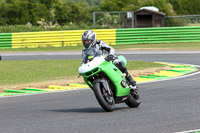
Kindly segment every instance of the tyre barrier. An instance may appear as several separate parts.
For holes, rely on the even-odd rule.
[[[135,82],[139,83],[149,82],[162,80],[178,77],[189,74],[199,71],[199,69],[197,66],[193,65],[177,64],[161,62],[154,62],[156,63],[165,64],[172,67],[170,68],[172,69],[164,70],[159,72],[155,72],[154,74],[146,76],[134,77],[133,78],[137,81]],[[12,96],[16,95],[33,94],[49,92],[61,91],[68,90],[73,90],[89,88],[88,85],[84,84],[71,83],[67,86],[49,85],[48,88],[25,88],[22,90],[5,89],[4,92],[0,93],[0,96]]]

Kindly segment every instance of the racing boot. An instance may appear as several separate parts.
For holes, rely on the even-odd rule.
[[[126,78],[129,83],[129,85],[132,85],[133,87],[136,86],[136,82],[137,81],[133,80],[132,76],[128,73],[126,74]]]
[[[134,80],[133,79],[129,73],[127,77],[126,75],[126,79],[128,80],[130,88],[131,93],[135,95],[136,96],[138,96],[139,92],[138,94],[138,88],[136,84],[136,81]]]
[[[138,90],[138,86],[137,88],[136,82],[128,72],[126,75],[126,79],[129,83],[129,85],[132,91],[133,90],[137,92]]]

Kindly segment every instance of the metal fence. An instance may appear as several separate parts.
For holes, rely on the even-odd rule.
[[[200,26],[200,15],[184,15],[180,16],[165,16],[165,21],[166,27],[170,27],[181,26]]]
[[[94,27],[103,28],[117,28],[115,29],[124,28],[134,28],[134,12],[132,11],[114,11],[112,12],[93,12],[93,25]],[[181,16],[165,16],[165,27],[169,27],[184,26],[200,26],[200,15],[183,15]]]
[[[99,26],[97,27],[106,28],[133,28],[134,26],[134,18],[133,13],[135,12],[131,11],[113,11],[111,12],[93,12],[93,26],[95,27]]]

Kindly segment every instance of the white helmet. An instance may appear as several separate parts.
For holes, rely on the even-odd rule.
[[[97,40],[97,37],[94,31],[90,30],[88,30],[84,32],[82,36],[82,42],[85,48],[89,48],[95,45]],[[88,41],[90,42],[87,42]]]

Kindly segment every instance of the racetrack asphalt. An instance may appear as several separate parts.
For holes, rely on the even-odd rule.
[[[200,128],[200,82],[200,75],[198,72],[197,74],[176,79],[159,82],[148,83],[139,85],[140,93],[142,100],[141,106],[138,108],[130,109],[124,104],[117,104],[115,111],[110,113],[104,112],[97,102],[92,91],[88,89],[86,90],[68,91],[53,93],[49,93],[34,95],[28,95],[17,97],[6,97],[0,99],[0,133],[51,133],[59,132],[76,133],[122,133],[126,132],[135,133],[169,133],[196,129]],[[157,52],[149,51],[133,51],[136,53],[117,53],[120,54],[124,54],[128,60],[136,60],[177,63],[200,65],[200,51],[162,51]],[[80,59],[80,54],[68,55],[38,55],[26,56],[18,55],[12,56],[4,54],[2,54],[2,60],[42,59]]]

